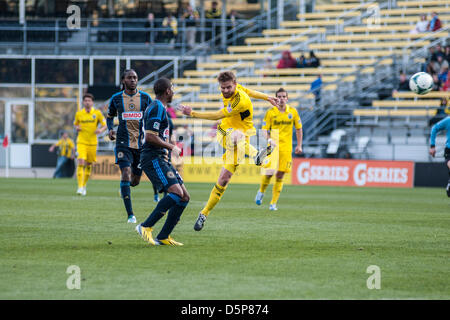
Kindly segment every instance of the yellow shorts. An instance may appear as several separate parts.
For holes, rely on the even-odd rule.
[[[264,170],[273,170],[287,173],[291,172],[292,156],[291,152],[278,152],[278,149],[275,149],[269,157],[267,157],[262,166]]]
[[[226,131],[226,135],[221,134],[218,130],[217,140],[221,146],[225,149],[223,156],[224,168],[234,174],[239,164],[244,163],[246,154],[249,155],[249,146],[250,140],[249,136],[245,136],[245,143],[243,144],[243,148],[238,149],[237,145],[233,145],[231,139],[229,138],[232,133],[236,130],[232,128],[228,128]]]
[[[86,161],[87,162],[92,163],[96,162],[96,155],[97,147],[98,146],[94,145],[77,144],[77,159],[82,159]]]

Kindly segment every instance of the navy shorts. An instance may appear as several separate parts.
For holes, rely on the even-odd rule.
[[[132,173],[136,176],[142,176],[142,169],[140,163],[140,149],[135,149],[127,147],[119,146],[115,146],[115,163],[122,169],[126,167],[131,167]]]
[[[445,163],[448,163],[446,162],[450,161],[450,148],[445,148],[444,155],[445,159]]]
[[[183,181],[181,177],[178,173],[173,167],[170,163],[163,159],[158,157],[149,157],[142,154],[141,159],[141,164],[143,170],[158,192],[166,191],[171,185],[178,184],[182,185]]]

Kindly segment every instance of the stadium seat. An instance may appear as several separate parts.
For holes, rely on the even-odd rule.
[[[323,52],[315,52],[316,56],[322,59],[327,58],[353,58],[358,57],[356,58],[369,57],[367,58],[374,57],[380,57],[389,56],[393,54],[403,54],[403,50],[374,50],[372,51],[369,50],[365,51],[335,51],[331,52],[327,51]],[[406,53],[410,53],[410,50],[406,50]]]
[[[269,53],[251,53],[249,54],[221,54],[211,55],[210,58],[212,60],[220,60],[218,61],[227,60],[225,61],[233,60],[237,61],[246,60],[250,60],[254,61],[259,60],[264,60],[271,56],[271,54]]]
[[[407,41],[389,41],[367,42],[363,42],[341,43],[317,43],[309,44],[309,50],[319,50],[350,49],[354,49],[377,48],[390,48],[413,47],[422,47],[429,44],[431,42],[428,40],[424,40],[422,41],[413,42]]]
[[[450,6],[450,2],[447,0],[428,0],[424,1],[397,1],[397,6],[400,7],[419,7],[438,6],[443,6],[445,5],[446,7]]]
[[[376,100],[372,101],[372,106],[375,107],[388,107],[392,108],[403,107],[439,107],[441,103],[440,100]]]
[[[430,35],[430,33],[419,33],[415,34],[405,33],[371,33],[369,34],[347,35],[333,35],[327,36],[327,41],[360,41],[364,40],[369,41],[381,40],[406,39],[417,39],[425,37]],[[447,38],[450,34],[447,32],[441,32],[434,34],[435,38]]]
[[[346,32],[353,33],[361,33],[382,32],[386,32],[409,31],[414,27],[410,25],[400,24],[399,25],[375,26],[370,27],[364,26],[354,26],[344,27],[344,31]]]
[[[227,48],[228,52],[246,52],[275,51],[279,51],[290,50],[292,46],[288,45],[282,45],[278,46],[270,45],[259,45],[257,46],[230,46]]]
[[[349,60],[321,60],[321,65],[324,66],[336,66],[336,67],[352,65],[355,66],[370,65],[376,63],[377,60],[373,59],[353,59]],[[380,62],[381,65],[389,65],[393,63],[393,59],[385,59]]]
[[[317,27],[315,28],[300,28],[280,29],[269,29],[263,30],[263,35],[268,36],[282,36],[287,35],[307,33],[309,34],[324,33],[326,32],[326,28]]]
[[[255,62],[224,62],[216,63],[209,62],[205,63],[198,63],[197,66],[198,69],[217,69],[228,68],[233,67],[238,69],[245,68],[251,68],[255,66]]]
[[[390,16],[392,17],[383,17],[379,18],[379,22],[382,23],[386,24],[401,23],[410,23],[413,28],[412,24],[415,23],[419,21],[419,17],[418,16],[398,17],[393,16],[395,17]],[[445,22],[446,21],[450,21],[450,15],[440,15],[439,17],[441,21]],[[365,24],[368,23],[368,19],[366,18],[361,21]]]
[[[430,12],[434,12],[441,13],[445,12],[446,13],[450,12],[449,8],[447,7],[439,6],[437,7],[413,8],[411,10],[410,8],[406,9],[384,9],[380,10],[380,15],[393,16],[398,15],[402,16],[411,15],[417,16],[423,14],[430,14]]]
[[[310,83],[318,78],[315,76],[305,76],[301,77],[240,77],[239,80],[240,83],[254,83],[265,84],[270,83],[279,84],[304,83]],[[322,76],[322,81],[329,82],[335,81],[339,78],[336,76]],[[349,76],[343,79],[344,82],[352,82],[355,80],[355,76]]]
[[[280,26],[283,27],[287,28],[294,27],[317,27],[330,26],[334,26],[337,24],[341,24],[345,21],[342,19],[335,19],[331,20],[318,20],[298,21],[285,21],[281,22]]]
[[[425,95],[419,95],[413,92],[409,91],[397,91],[399,92],[394,92],[392,96],[397,99],[404,99],[413,98],[417,100],[418,98],[423,99],[443,98],[447,98],[450,99],[450,91],[432,91],[428,93]]]
[[[344,68],[294,68],[288,69],[290,68],[282,69],[265,69],[255,70],[255,74],[264,75],[304,75],[309,74],[309,75],[313,74],[317,75],[318,74],[341,74],[350,73],[355,71],[355,69],[351,67]],[[374,69],[370,67],[361,70],[362,73],[373,73]]]
[[[361,11],[362,10],[372,5],[372,3],[356,4],[358,3],[350,3],[346,4],[330,4],[316,5],[315,8],[316,11],[341,11],[350,10],[359,7]]]
[[[297,14],[297,18],[300,19],[325,19],[341,17],[343,14],[343,12],[327,12],[323,13],[319,12],[313,12],[311,13]],[[361,11],[352,11],[354,12],[349,12],[345,15],[348,17],[353,17],[361,15]]]
[[[280,42],[302,42],[307,40],[309,38],[306,36],[297,36],[296,38],[294,33],[292,36],[269,37],[246,38],[245,41],[246,44],[251,44],[249,45],[256,44],[279,43]]]
[[[407,109],[397,110],[383,109],[379,110],[375,109],[353,109],[353,115],[358,116],[390,116],[394,117],[399,116],[434,116],[438,110],[434,109]]]

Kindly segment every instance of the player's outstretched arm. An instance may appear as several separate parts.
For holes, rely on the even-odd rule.
[[[279,103],[279,99],[268,95],[261,92],[244,87],[241,84],[242,89],[252,98],[256,99],[263,100],[270,102],[272,105],[277,106]]]
[[[210,120],[219,120],[225,118],[225,114],[223,113],[222,109],[214,112],[205,112],[193,111],[191,107],[182,105],[179,105],[179,108],[182,113],[191,117],[196,118]]]

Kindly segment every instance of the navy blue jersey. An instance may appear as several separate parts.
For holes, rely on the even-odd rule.
[[[131,96],[124,91],[120,91],[112,96],[109,105],[107,118],[108,122],[108,128],[111,129],[112,125],[112,121],[115,116],[117,116],[119,121],[116,138],[116,145],[128,147],[135,149],[140,149],[142,146],[143,130],[142,132],[143,124],[143,114],[146,109],[152,102],[150,95],[142,91],[139,91],[135,94]]]
[[[166,109],[160,101],[155,99],[147,108],[144,113],[144,127],[145,133],[149,133],[157,135],[164,141],[169,142],[170,133],[170,129],[169,118],[167,114]],[[159,147],[149,143],[145,142],[143,147],[143,151],[152,155],[156,157],[164,156],[166,158],[168,155],[168,149]]]

